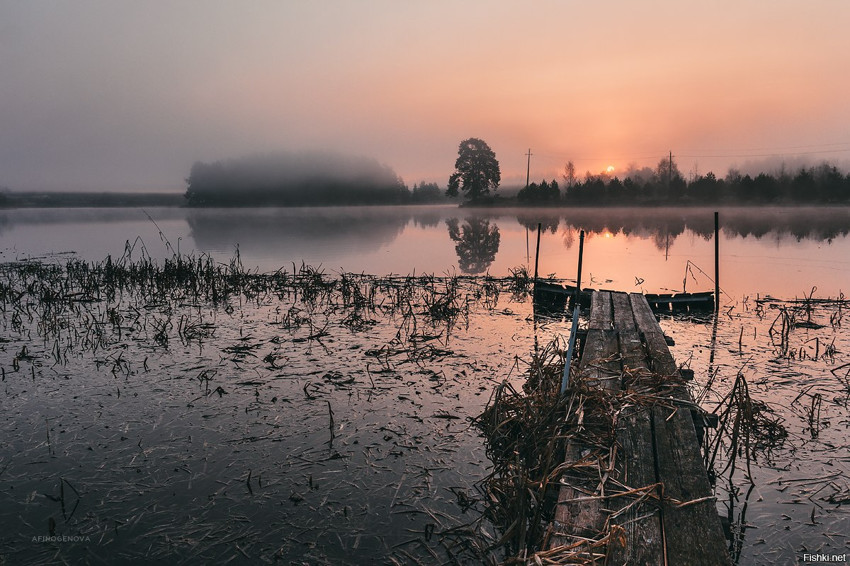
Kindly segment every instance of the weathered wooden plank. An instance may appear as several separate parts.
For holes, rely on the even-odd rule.
[[[622,293],[611,293],[611,299],[613,307],[614,317],[613,325],[615,329],[620,331],[625,330],[635,330],[635,320],[628,294]]]
[[[667,345],[662,331],[644,296],[638,293],[632,293],[630,297],[634,316],[639,331],[645,343],[649,360],[649,370],[664,376],[671,376],[676,373],[677,367]]]
[[[579,368],[579,375],[589,382],[597,382],[601,388],[612,390],[620,389],[620,379],[622,371],[618,349],[618,341],[616,331],[609,329],[602,329],[592,328],[588,330],[585,346]]]
[[[625,545],[609,544],[607,564],[664,564],[660,510],[657,502],[648,498],[642,502],[631,506],[633,499],[616,498],[611,500],[610,508],[616,512],[628,507],[622,514],[613,518],[611,522],[625,529]],[[644,408],[634,407],[621,415],[615,431],[619,450],[615,468],[619,482],[633,489],[647,487],[657,483],[656,476],[650,412]],[[621,316],[621,322],[631,318],[632,328],[619,331],[619,347],[624,367],[636,371],[647,368],[646,354],[635,327],[629,300],[625,294],[616,294],[614,298],[615,320],[617,316],[617,309],[628,311],[629,317]],[[653,493],[658,494],[657,488]]]
[[[613,327],[613,315],[610,292],[593,292],[591,299],[591,309],[589,323],[589,328],[600,329],[609,329]]]
[[[554,530],[549,543],[549,548],[554,548],[576,542],[579,538],[592,539],[597,537],[604,527],[604,517],[601,500],[579,500],[596,494],[596,484],[580,474],[568,471],[563,474],[554,516]],[[571,442],[566,445],[565,456],[565,462],[573,463],[581,461],[581,447]]]
[[[657,501],[650,499],[647,493],[610,499],[609,507],[614,513],[611,522],[625,530],[624,545],[615,537],[609,545],[606,564],[614,565],[635,564],[664,565],[660,510]],[[646,410],[634,409],[620,416],[616,431],[617,444],[619,449],[615,466],[617,481],[631,489],[646,488],[647,491],[657,495],[659,489],[649,487],[656,484],[650,416]],[[633,500],[640,496],[646,497],[639,504]]]
[[[663,484],[665,500],[662,505],[662,518],[668,564],[691,564],[695,566],[726,565],[731,563],[711,489],[698,447],[696,434],[689,409],[679,407],[674,414],[671,409],[658,406],[653,408],[652,415],[658,479]],[[671,502],[669,498],[675,499],[679,503]]]
[[[632,307],[639,332],[645,346],[649,369],[657,374],[671,378],[667,385],[671,388],[671,397],[679,404],[686,408],[696,407],[686,385],[680,381],[680,373],[666,343],[664,335],[643,295],[633,292],[630,297],[632,302]]]
[[[590,538],[598,536],[603,529],[605,517],[601,500],[575,500],[598,493],[598,481],[588,480],[583,474],[566,472],[563,476],[554,518],[555,531],[550,540],[550,549],[576,541],[578,537]],[[597,297],[601,293],[594,293],[591,314],[591,322],[585,340],[584,350],[579,366],[579,376],[604,388],[618,387],[621,368],[618,352],[617,334],[611,328],[611,308],[610,295]],[[566,446],[565,455],[565,463],[579,462],[583,447],[570,441]]]
[[[662,524],[668,564],[718,565],[730,563],[710,484],[704,467],[690,410],[693,402],[686,388],[679,383],[671,396],[671,404],[676,404],[675,408],[657,406],[652,409],[652,422],[657,478],[663,484],[665,500],[662,504]],[[633,293],[631,298],[634,315],[646,345],[649,366],[654,372],[668,376],[677,376],[677,367],[666,345],[663,334],[643,296]],[[697,503],[686,504],[696,500],[703,500]]]

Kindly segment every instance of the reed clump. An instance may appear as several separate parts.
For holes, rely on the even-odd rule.
[[[623,530],[615,522],[618,513],[600,511],[599,518],[607,513],[607,519],[576,537],[565,537],[554,523],[561,489],[567,485],[575,497],[601,500],[612,497],[638,501],[660,496],[651,489],[641,486],[636,489],[620,482],[614,469],[617,449],[616,433],[621,415],[633,415],[659,404],[669,403],[663,391],[650,386],[661,379],[645,371],[639,374],[627,368],[618,378],[626,382],[626,389],[602,387],[598,378],[572,367],[570,384],[564,394],[559,393],[566,360],[558,341],[554,341],[533,355],[525,370],[525,381],[520,391],[506,381],[499,385],[485,411],[473,421],[484,435],[488,454],[493,463],[493,472],[479,484],[484,504],[484,517],[498,529],[499,535],[490,541],[491,547],[501,549],[504,564],[564,563],[573,564],[596,564],[606,556],[608,544],[617,540]]]
[[[728,393],[718,404],[713,412],[718,417],[718,426],[715,432],[705,437],[705,448],[706,468],[721,476],[728,474],[730,478],[740,465],[739,458],[743,456],[747,477],[752,484],[751,462],[761,455],[781,446],[789,436],[780,416],[769,405],[752,397],[746,377],[739,371],[732,387]],[[717,470],[718,458],[724,462],[723,467]]]
[[[168,349],[173,342],[198,344],[215,335],[217,312],[231,313],[243,304],[276,305],[278,325],[292,333],[308,327],[309,336],[292,340],[316,340],[328,334],[330,322],[352,332],[365,332],[381,318],[396,322],[398,333],[389,348],[396,353],[406,353],[419,364],[449,351],[423,343],[440,336],[445,343],[456,325],[468,323],[471,306],[495,307],[501,292],[516,289],[516,278],[415,275],[380,276],[352,273],[328,274],[321,269],[301,263],[266,274],[244,267],[238,248],[229,262],[218,262],[208,255],[177,254],[160,261],[151,258],[140,239],[132,244],[128,242],[121,258],[90,262],[74,258],[61,262],[29,260],[0,264],[0,328],[15,333],[35,332],[50,346],[56,363],[61,363],[72,352],[82,350],[99,351],[132,336],[147,338],[154,347]],[[525,300],[525,296],[512,294],[512,300]]]
[[[813,331],[827,328],[827,321],[819,322],[818,317],[822,320],[828,316],[828,325],[834,333],[841,329],[844,314],[849,300],[842,294],[835,298],[814,298],[817,287],[813,287],[808,295],[801,299],[779,301],[770,298],[758,299],[756,311],[760,318],[765,314],[764,305],[769,303],[768,307],[779,311],[768,330],[768,335],[777,357],[792,360],[802,360],[811,359],[816,361],[821,357],[834,359],[835,350],[834,343],[822,343],[819,338],[808,339],[807,333],[802,343],[796,345],[791,341],[796,330]]]
[[[490,403],[473,422],[485,436],[488,457],[493,463],[493,472],[479,484],[485,505],[484,517],[502,533],[497,540],[491,541],[493,547],[501,549],[509,562],[533,549],[540,548],[546,527],[552,516],[552,500],[558,487],[553,473],[563,458],[563,443],[560,439],[565,429],[565,408],[558,391],[565,362],[563,352],[555,341],[533,355],[525,371],[525,383],[519,392],[507,381],[503,381],[496,389]]]

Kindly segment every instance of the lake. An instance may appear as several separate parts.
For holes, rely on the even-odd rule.
[[[5,532],[0,557],[12,563],[151,561],[363,563],[481,563],[483,554],[463,534],[471,523],[493,538],[492,526],[476,521],[482,508],[477,486],[491,468],[484,441],[469,420],[482,413],[496,385],[506,379],[519,388],[533,347],[568,334],[568,318],[537,318],[526,295],[512,292],[509,279],[453,278],[442,275],[508,276],[521,266],[533,272],[538,222],[541,226],[539,274],[569,280],[575,277],[580,230],[586,231],[582,284],[596,288],[645,292],[714,290],[714,211],[705,209],[461,209],[443,206],[339,209],[29,209],[0,212],[4,290],[0,338],[4,416],[0,454],[0,520]],[[807,552],[846,553],[850,540],[848,430],[850,426],[850,349],[843,294],[850,275],[850,212],[846,208],[721,209],[720,274],[723,304],[720,317],[666,315],[660,320],[677,362],[695,370],[694,392],[708,411],[716,409],[741,374],[765,422],[776,422],[785,435],[758,436],[750,467],[723,473],[723,449],[717,464],[718,511],[728,520],[731,550],[737,564],[795,564]],[[67,275],[8,263],[28,258],[60,264],[73,257],[100,263],[105,257],[163,261],[175,252],[227,265],[237,257],[246,271],[286,273],[261,288],[210,300],[173,284],[159,295],[131,285],[114,294],[77,291]],[[50,278],[76,300],[50,309],[27,297]],[[452,316],[434,316],[434,300],[452,296]],[[372,308],[352,308],[351,290],[370,297]],[[437,274],[413,281],[405,275]]]
[[[384,207],[260,209],[26,209],[0,212],[3,259],[72,252],[90,261],[122,256],[129,241],[139,256],[143,249],[154,257],[164,257],[174,251],[210,254],[220,261],[228,261],[238,249],[244,266],[268,271],[303,262],[330,272],[346,271],[376,274],[453,273],[507,275],[511,269],[525,264],[533,272],[537,223],[542,223],[539,274],[574,279],[578,252],[578,231],[586,230],[583,284],[593,287],[628,291],[713,290],[714,250],[712,209],[459,209],[453,206],[428,207]],[[720,211],[720,283],[728,301],[763,293],[788,299],[808,295],[816,285],[816,296],[834,297],[845,291],[850,269],[850,208],[735,208]]]

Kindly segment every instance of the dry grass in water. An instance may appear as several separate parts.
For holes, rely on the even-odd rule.
[[[321,455],[280,453],[289,466],[315,473],[351,457],[345,484],[327,489],[347,524],[349,509],[365,500],[363,514],[384,518],[368,505],[374,495],[384,496],[383,484],[373,485],[376,474],[396,483],[388,506],[417,529],[412,542],[390,543],[383,558],[413,564],[436,551],[456,564],[488,561],[489,548],[451,528],[463,520],[451,513],[453,501],[442,493],[456,444],[470,436],[457,409],[459,393],[472,395],[478,388],[471,376],[438,371],[453,354],[448,350],[451,333],[469,323],[470,315],[495,308],[501,293],[524,300],[521,278],[442,276],[375,276],[349,273],[329,274],[302,263],[268,274],[245,269],[238,255],[224,264],[207,257],[175,256],[159,263],[147,255],[91,263],[74,260],[55,263],[24,261],[0,265],[0,331],[9,356],[1,374],[13,373],[16,385],[32,380],[34,387],[50,387],[57,374],[72,376],[89,362],[94,368],[91,378],[63,384],[62,392],[85,388],[105,373],[108,389],[96,392],[116,406],[151,407],[160,402],[175,404],[175,413],[205,424],[199,438],[225,438],[235,444],[252,444],[233,457],[225,444],[195,442],[184,463],[230,458],[244,466],[238,473],[239,490],[229,494],[244,509],[255,509],[253,500],[286,490],[281,520],[293,523],[276,540],[295,545],[303,539],[342,535],[339,549],[352,542],[327,523],[293,520],[308,513],[287,508],[312,501],[308,493],[317,491],[310,475],[309,487],[275,488],[275,481],[290,481],[293,476],[262,453],[267,442],[290,443],[276,417],[306,408],[306,415],[321,423]],[[206,525],[229,540],[239,526],[211,519],[171,527],[170,509],[162,507],[156,528],[145,532],[153,544],[149,557],[163,557],[172,547],[153,542],[163,532],[192,538]],[[86,468],[57,483],[58,499],[77,529],[83,505],[75,512],[74,486],[89,503],[96,488]],[[385,416],[350,417],[351,407],[390,407],[386,423],[400,419],[417,432],[398,426],[375,438],[371,434]],[[50,460],[58,451],[53,415],[39,423],[38,438]],[[253,532],[230,558],[269,556],[258,542],[269,533]],[[321,373],[288,369],[306,364],[290,360],[293,351],[310,358],[313,347]],[[352,537],[398,541],[399,533],[371,532],[368,526],[356,525]],[[209,536],[183,555],[210,557],[215,543]],[[163,371],[162,360],[172,361],[186,352],[199,363]],[[343,355],[349,365],[326,358],[349,343],[368,346]],[[456,495],[462,510],[475,499],[459,488]],[[246,429],[232,437],[225,432],[235,419]],[[365,363],[363,380],[349,362],[358,357]],[[274,422],[268,435],[253,430],[267,422]],[[148,436],[142,436],[138,449],[146,456]],[[134,402],[133,391],[156,394]],[[169,420],[149,436],[151,441],[173,421]],[[239,420],[224,415],[238,405]],[[432,426],[442,433],[423,441]],[[76,404],[60,421],[75,418]],[[298,424],[295,430],[311,433],[310,425]],[[130,484],[116,480],[115,494]],[[305,398],[316,403],[299,403],[292,391]],[[200,472],[191,481],[210,478]],[[421,398],[431,403],[423,411]],[[404,465],[400,478],[392,475]],[[114,454],[104,448],[104,459]]]
[[[718,416],[718,426],[714,434],[707,435],[705,441],[706,468],[717,475],[727,475],[731,477],[739,466],[738,457],[743,456],[748,479],[752,483],[751,463],[760,453],[764,453],[781,445],[786,439],[788,435],[781,418],[764,402],[752,398],[747,381],[743,373],[739,371],[731,390],[720,402],[713,412]],[[725,463],[720,471],[714,470],[719,458]]]
[[[572,368],[570,386],[562,397],[559,392],[565,362],[563,350],[555,340],[533,356],[525,371],[526,381],[520,393],[506,381],[498,386],[488,407],[474,422],[484,433],[489,456],[494,464],[493,472],[478,486],[484,498],[484,517],[497,527],[499,534],[488,541],[491,548],[500,550],[504,564],[598,564],[604,561],[610,544],[620,542],[624,531],[616,522],[616,518],[640,503],[661,498],[659,486],[627,486],[616,479],[615,467],[617,458],[616,432],[620,416],[647,410],[656,405],[671,403],[664,395],[671,380],[644,370],[627,370],[620,375],[625,388],[611,390],[600,387],[600,382]],[[606,511],[607,517],[597,530],[565,537],[552,528],[558,496],[563,484],[572,487],[578,501],[617,501],[616,511]]]

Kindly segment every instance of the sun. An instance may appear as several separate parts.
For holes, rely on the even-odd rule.
[[[606,168],[606,172],[609,174],[613,173],[615,171],[615,167],[612,165],[610,165]]]

